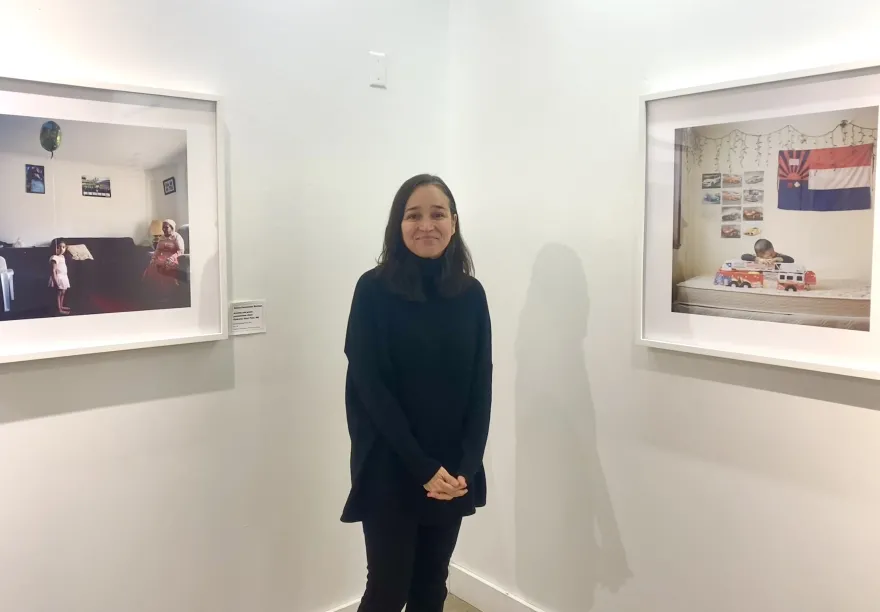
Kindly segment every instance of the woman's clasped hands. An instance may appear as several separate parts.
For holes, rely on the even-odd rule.
[[[466,479],[461,475],[457,478],[451,475],[445,468],[441,467],[437,473],[428,483],[424,485],[424,489],[428,492],[428,497],[436,500],[447,501],[466,495],[468,491]]]

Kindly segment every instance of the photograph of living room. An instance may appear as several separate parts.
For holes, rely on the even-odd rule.
[[[179,130],[53,119],[61,128],[60,142],[51,155],[41,142],[41,126],[51,118],[0,115],[0,322],[59,316],[95,315],[148,310],[190,307],[190,285],[186,131]],[[105,197],[84,196],[84,177],[106,180]],[[39,177],[42,189],[34,189],[35,166],[43,169]],[[169,193],[163,184],[173,177],[175,190]]]

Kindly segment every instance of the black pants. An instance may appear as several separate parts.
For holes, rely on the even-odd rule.
[[[461,525],[461,518],[451,524],[435,525],[421,525],[415,520],[393,513],[363,521],[366,546],[368,569],[367,588],[357,612],[400,612],[405,604],[408,612],[442,612],[447,594],[446,583],[451,557],[456,544]]]

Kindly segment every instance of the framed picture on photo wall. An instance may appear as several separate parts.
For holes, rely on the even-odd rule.
[[[81,176],[82,188],[82,195],[89,197],[99,197],[110,198],[112,194],[111,189],[111,182],[109,178],[104,178]]]
[[[880,273],[880,249],[875,248],[878,218],[875,213],[876,159],[880,105],[880,67],[861,66],[759,79],[746,82],[645,96],[642,101],[642,136],[645,177],[638,343],[652,347],[848,375],[880,379],[880,322],[872,319],[874,277]]]
[[[209,95],[83,84],[61,84],[0,78],[0,181],[19,176],[0,202],[0,241],[13,245],[0,251],[0,363],[226,339],[228,335],[223,133],[218,98]],[[21,166],[25,166],[26,190],[20,191]],[[3,163],[16,171],[4,172]],[[37,192],[43,197],[25,199]]]
[[[41,165],[37,165],[25,164],[26,184],[26,193],[33,194],[45,194],[45,167]]]

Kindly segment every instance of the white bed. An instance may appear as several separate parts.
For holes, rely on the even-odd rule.
[[[842,279],[838,280],[820,280],[820,284],[808,291],[792,292],[761,288],[740,288],[715,285],[713,276],[698,276],[677,284],[673,311],[684,313],[778,322],[847,329],[868,330],[870,318],[870,285],[863,282]]]

